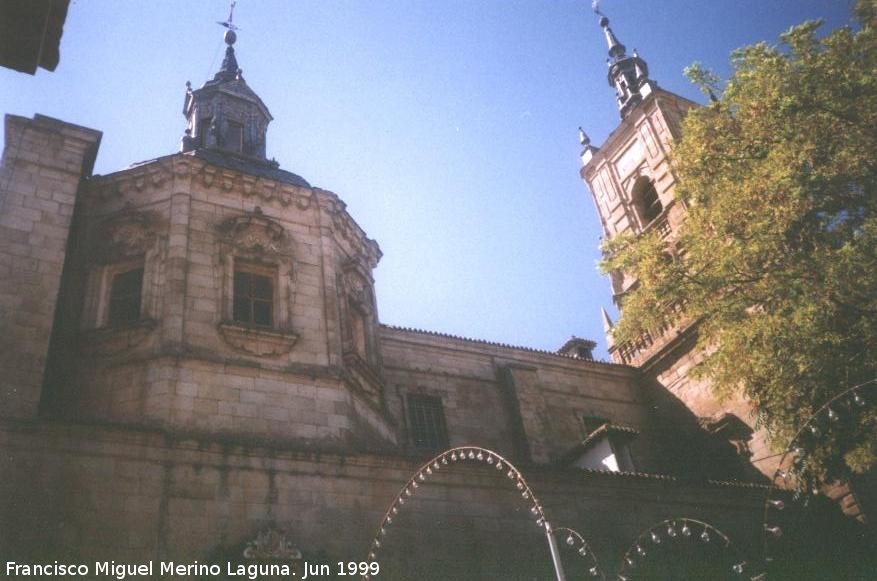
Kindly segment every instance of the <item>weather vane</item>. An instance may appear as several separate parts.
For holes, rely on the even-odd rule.
[[[602,12],[600,10],[600,0],[592,0],[591,5],[592,10],[597,14],[603,16]]]
[[[227,21],[217,21],[217,25],[218,24],[230,30],[234,31],[240,29],[239,27],[233,24],[233,11],[237,1],[232,1],[230,4],[230,10],[229,15]]]

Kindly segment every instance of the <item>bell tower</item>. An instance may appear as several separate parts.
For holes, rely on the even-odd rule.
[[[594,146],[585,131],[580,129],[582,167],[580,173],[592,194],[601,221],[604,238],[610,238],[623,234],[640,234],[657,230],[663,238],[670,238],[682,219],[684,211],[674,197],[675,180],[669,162],[669,155],[673,140],[678,137],[681,121],[686,111],[696,103],[662,89],[650,78],[646,61],[635,51],[630,56],[610,26],[608,17],[599,13],[599,23],[608,46],[608,85],[614,89],[621,122],[600,147]],[[638,366],[657,353],[660,342],[651,337],[629,344],[614,345],[609,334],[612,328],[610,320],[604,311],[604,323],[609,339],[609,351],[613,361]],[[637,282],[623,273],[614,271],[611,275],[614,302],[620,309],[624,294]]]

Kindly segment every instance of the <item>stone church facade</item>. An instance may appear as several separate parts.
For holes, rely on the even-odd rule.
[[[554,353],[380,324],[372,274],[382,255],[379,246],[359,227],[337,194],[313,186],[265,155],[270,110],[244,80],[236,59],[234,31],[228,31],[225,61],[213,79],[184,95],[186,129],[179,151],[102,177],[91,172],[102,134],[52,118],[6,116],[0,221],[0,549],[5,561],[215,562],[238,559],[264,534],[278,535],[310,561],[364,561],[387,507],[423,461],[450,447],[489,448],[521,469],[553,525],[575,528],[588,540],[590,558],[563,553],[567,569],[585,574],[598,562],[601,575],[623,570],[625,553],[648,528],[667,519],[690,518],[710,523],[734,541],[721,566],[757,560],[765,489],[759,474],[739,458],[740,437],[704,428],[697,418],[719,410],[696,408],[668,376],[684,378],[689,361],[647,365],[646,347],[612,346],[613,364],[592,360],[593,342],[574,338]],[[551,573],[546,537],[505,475],[475,464],[449,467],[419,488],[383,538],[379,561],[386,579],[529,579]],[[674,204],[666,154],[689,102],[650,82],[644,60],[626,56],[606,22],[604,27],[616,68],[609,76],[618,89],[623,123],[599,151],[584,140],[582,175],[592,190],[607,235],[653,227],[671,232],[683,214]],[[612,286],[618,294],[630,283],[616,276]],[[289,559],[276,551],[265,558]]]

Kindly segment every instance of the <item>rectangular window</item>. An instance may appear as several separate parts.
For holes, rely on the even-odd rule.
[[[200,120],[198,130],[198,135],[199,143],[201,147],[207,147],[208,143],[207,139],[207,135],[210,129],[212,122],[212,118],[208,116],[209,117],[202,117]]]
[[[243,149],[243,124],[232,121],[228,121],[228,131],[227,148],[240,153]]]
[[[113,276],[110,293],[108,322],[110,326],[121,326],[135,322],[140,318],[143,275],[144,269],[142,267],[119,273]]]
[[[266,274],[240,270],[235,270],[234,275],[233,304],[233,321],[250,325],[269,327],[273,326],[273,278]]]
[[[412,442],[415,448],[425,451],[436,451],[444,449],[448,446],[448,440],[442,403],[439,397],[416,394],[411,394],[407,396]]]

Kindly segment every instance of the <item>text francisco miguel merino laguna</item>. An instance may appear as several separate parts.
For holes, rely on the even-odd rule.
[[[377,575],[380,565],[376,562],[339,562],[334,567],[324,564],[312,564],[302,561],[293,566],[287,563],[273,564],[248,564],[226,563],[224,568],[218,564],[202,564],[197,561],[187,564],[167,562],[132,564],[117,563],[113,561],[95,562],[92,568],[87,564],[65,564],[55,561],[50,564],[24,564],[8,561],[4,564],[6,576],[83,577],[106,576],[121,580],[131,577],[147,577],[171,575],[191,577],[206,577],[224,575],[231,577],[239,577],[254,580],[262,576],[275,576],[298,577],[303,580],[335,574],[341,576]]]

